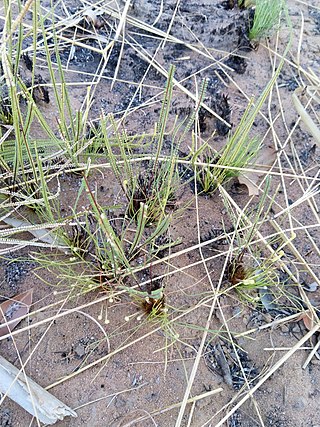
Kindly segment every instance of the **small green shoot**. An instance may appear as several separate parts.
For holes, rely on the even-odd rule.
[[[249,39],[252,40],[258,41],[263,38],[269,36],[280,27],[281,14],[285,5],[284,0],[256,0],[255,12],[252,26],[249,31]]]

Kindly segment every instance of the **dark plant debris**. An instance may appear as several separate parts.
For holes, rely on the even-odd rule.
[[[237,344],[236,340],[233,338],[233,345],[228,341],[220,337],[216,344],[208,343],[205,350],[205,361],[208,369],[223,378],[224,381],[231,387],[238,390],[248,382],[253,381],[257,375],[257,369],[255,368],[253,363],[248,356]]]
[[[247,60],[243,56],[235,55],[230,55],[228,59],[225,62],[225,64],[233,69],[236,73],[240,74],[244,74],[247,68]]]
[[[231,112],[231,108],[229,102],[229,96],[225,94],[217,94],[217,95],[214,102],[214,108],[216,113],[223,119],[228,123],[230,124]],[[223,136],[227,135],[230,130],[230,127],[225,124],[225,123],[218,119],[216,121],[216,125],[217,133],[222,136]]]
[[[39,74],[36,74],[34,78],[33,87],[31,81],[26,82],[27,87],[31,93],[32,95],[33,100],[37,103],[38,102],[44,102],[48,104],[50,102],[49,91],[45,86],[47,83],[45,79]]]
[[[31,72],[33,71],[33,63],[29,55],[27,54],[29,53],[24,53],[22,56],[22,58],[25,64],[27,69]]]

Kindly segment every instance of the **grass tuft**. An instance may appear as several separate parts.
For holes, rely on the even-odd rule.
[[[269,36],[280,27],[281,14],[285,5],[284,0],[255,0],[255,10],[253,22],[252,26],[249,31],[249,36],[250,40],[258,41],[263,38]]]
[[[235,132],[230,136],[226,145],[220,152],[215,152],[212,148],[207,145],[203,145],[193,156],[193,161],[202,158],[204,165],[200,167],[197,176],[197,181],[202,191],[208,194],[213,194],[219,186],[226,183],[232,178],[240,175],[242,169],[247,167],[257,155],[261,145],[259,139],[255,137],[250,139],[248,135],[251,127],[251,111],[252,103],[250,102]]]
[[[197,180],[202,191],[207,194],[213,194],[219,186],[226,183],[231,179],[240,175],[243,168],[246,168],[257,155],[260,147],[260,143],[258,139],[255,138],[248,140],[243,139],[238,142],[235,138],[231,137],[223,150],[219,153],[213,153],[212,149],[208,148],[203,160],[205,164],[198,173]]]

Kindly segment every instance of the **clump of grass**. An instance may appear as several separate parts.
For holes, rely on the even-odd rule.
[[[283,60],[282,60],[273,77],[269,82],[255,103],[251,100],[238,125],[235,132],[229,139],[224,149],[220,152],[215,152],[205,144],[192,152],[192,162],[194,167],[196,167],[196,175],[197,181],[203,191],[209,194],[214,193],[219,186],[233,177],[241,175],[241,169],[245,168],[249,165],[250,161],[256,157],[260,147],[260,141],[256,138],[250,138],[249,134],[255,119],[262,106],[271,90],[274,83],[280,72],[283,65]],[[285,51],[288,51],[291,41],[291,39]],[[199,160],[200,166],[196,165]],[[203,162],[204,158],[208,162]]]
[[[70,255],[38,253],[33,256],[41,267],[53,271],[62,284],[78,294],[83,294],[99,288],[104,290],[119,289],[119,285],[131,278],[131,283],[136,281],[136,274],[140,271],[145,270],[147,266],[157,259],[160,252],[176,243],[171,241],[161,246],[156,243],[159,236],[165,235],[171,219],[166,217],[154,230],[146,229],[145,212],[145,206],[141,206],[137,221],[120,215],[116,216],[98,204],[96,200],[92,200],[92,211],[81,214],[77,220],[73,219],[67,229],[71,227],[71,231],[68,235],[64,234],[64,240],[68,245],[71,251]],[[150,298],[157,299],[151,293]]]
[[[208,148],[204,158],[204,165],[200,170],[197,176],[197,180],[203,192],[207,194],[213,194],[219,186],[226,183],[231,179],[240,175],[242,169],[247,167],[250,163],[252,159],[256,157],[260,147],[259,141],[255,138],[238,142],[235,138],[232,137],[220,153],[214,153],[212,149]]]
[[[219,186],[226,183],[232,178],[240,175],[242,169],[247,167],[250,163],[257,155],[260,148],[260,143],[258,138],[248,138],[250,120],[250,110],[251,104],[249,104],[235,132],[229,139],[225,147],[220,152],[216,152],[207,145],[202,146],[194,155],[192,159],[197,159],[202,157],[203,164],[198,171],[197,176],[197,181],[202,191],[207,194],[213,194]]]
[[[148,152],[142,155],[147,159],[138,163],[134,162],[135,155],[131,147],[130,140],[125,132],[120,132],[114,118],[110,115],[106,118],[102,118],[101,125],[107,152],[112,169],[116,178],[121,186],[128,201],[128,205],[127,214],[131,217],[136,217],[140,209],[140,205],[143,204],[147,207],[146,216],[147,214],[146,222],[151,225],[162,219],[166,214],[166,209],[174,206],[175,198],[175,193],[179,186],[179,180],[177,164],[177,154],[179,143],[175,143],[175,130],[171,138],[171,149],[169,155],[161,157],[163,144],[169,112],[173,86],[173,77],[174,69],[172,66],[169,71],[168,79],[163,100],[158,123],[156,124],[154,133],[147,138],[145,135],[141,135],[141,142],[145,145],[150,146],[155,148],[155,153],[150,158]],[[111,139],[107,131],[111,128],[113,132],[113,139]]]
[[[285,4],[283,0],[255,0],[255,10],[253,22],[252,26],[249,31],[249,36],[250,40],[255,40],[257,41],[263,38],[271,35],[280,25],[281,14],[283,10]]]
[[[136,156],[131,148],[130,143],[125,132],[120,133],[112,116],[108,116],[106,119],[102,119],[101,124],[103,132],[106,149],[112,170],[121,187],[128,202],[127,213],[129,217],[137,219],[141,204],[146,205],[146,221],[149,226],[155,224],[165,216],[168,208],[174,207],[175,199],[175,194],[179,186],[179,181],[176,157],[176,150],[172,149],[169,157],[159,160],[156,158],[147,159],[148,155],[144,154],[141,161],[141,155],[139,162],[135,162]],[[114,144],[108,135],[108,123],[110,123],[114,133],[116,142]],[[151,140],[156,138],[157,134],[153,134]],[[144,156],[147,160],[142,160]]]
[[[261,261],[255,261],[255,266],[246,264],[244,257],[244,252],[241,252],[241,254],[232,260],[229,264],[227,273],[228,275],[228,280],[234,287],[241,299],[254,303],[259,302],[260,298],[258,292],[264,289],[274,288],[278,285],[279,281],[275,265],[272,257],[266,259]],[[252,257],[249,256],[248,263],[252,262]]]
[[[59,255],[36,254],[35,257],[39,265],[56,272],[57,277],[77,293],[86,293],[97,288],[110,289],[130,277],[134,280],[136,273],[144,269],[160,256],[161,252],[177,243],[165,238],[161,243],[161,237],[165,237],[171,221],[171,216],[163,216],[153,227],[147,226],[147,205],[140,203],[139,210],[134,218],[130,218],[121,211],[116,212],[116,206],[109,207],[103,206],[98,202],[95,192],[91,190],[90,177],[84,175],[77,199],[73,208],[73,213],[70,217],[65,219],[66,225],[63,239],[69,247],[71,256],[67,257]],[[90,205],[85,211],[79,212],[78,202],[83,193],[87,195]],[[151,294],[150,298],[156,299]]]
[[[30,141],[27,152],[22,142],[22,130],[16,144],[5,144],[7,158],[17,156],[12,173],[12,163],[4,162],[3,171],[8,171],[7,193],[3,193],[8,199],[7,204],[0,207],[25,206],[32,208],[36,213],[40,221],[45,220],[51,224],[66,223],[57,231],[69,249],[67,254],[35,254],[38,264],[55,272],[62,283],[68,283],[73,291],[82,294],[98,287],[106,288],[129,277],[135,279],[135,274],[160,257],[161,252],[175,244],[165,237],[173,216],[165,211],[174,204],[175,198],[174,194],[179,184],[175,149],[173,148],[168,156],[162,156],[163,142],[165,135],[173,84],[173,69],[171,69],[165,92],[165,96],[158,123],[153,134],[128,136],[126,131],[121,131],[113,116],[102,117],[96,132],[88,135],[87,120],[87,111],[73,115],[66,106],[68,100],[67,87],[62,83],[62,88],[66,93],[61,97],[59,107],[59,127],[60,137],[52,137],[53,151],[65,146],[59,152],[71,171],[75,168],[81,170],[82,182],[73,206],[73,213],[62,221],[58,200],[59,192],[59,172],[52,172],[45,161],[46,153],[39,155],[38,140]],[[90,168],[91,160],[102,149],[107,156],[114,176],[119,182],[128,201],[128,206],[121,206],[116,218],[113,213],[116,207],[107,207],[100,204],[92,187]],[[50,130],[31,95],[21,83],[21,88],[40,122],[50,136]],[[149,295],[145,303],[145,310],[153,312],[158,300]],[[86,193],[90,207],[79,209],[80,198]],[[141,154],[141,146],[156,148],[156,154]],[[78,167],[79,161],[88,155],[87,168]],[[59,98],[58,85],[54,80],[53,86],[56,98]],[[27,126],[22,125],[22,129],[28,133],[31,121],[26,118]],[[56,194],[52,194],[54,185],[47,186],[51,179],[57,188]],[[14,123],[18,122],[19,116],[17,111],[14,115]],[[64,82],[62,68],[60,79]],[[64,115],[65,109],[69,111],[70,115]],[[172,147],[176,146],[172,135]],[[54,152],[49,152],[48,157],[52,156]],[[49,71],[53,68],[50,62]],[[16,126],[18,133],[21,127]]]
[[[253,210],[244,209],[240,215],[234,212],[229,200],[226,196],[226,192],[222,193],[226,208],[234,228],[234,237],[230,243],[235,244],[230,260],[227,267],[226,278],[235,290],[241,299],[249,302],[255,305],[262,305],[268,310],[277,306],[267,299],[279,299],[281,295],[287,296],[283,290],[284,284],[280,282],[277,264],[284,254],[283,249],[284,245],[280,245],[274,253],[264,257],[258,243],[254,243],[254,238],[261,227],[266,225],[269,221],[268,216],[274,200],[275,194],[267,203],[270,187],[270,180],[266,179],[265,187],[257,207]]]
[[[144,256],[144,262],[148,263],[162,248],[158,247],[155,243],[155,239],[167,231],[170,221],[170,217],[164,217],[149,235],[146,234],[147,214],[148,209],[147,205],[140,203],[140,207],[134,222],[127,217],[114,219],[108,215],[108,212],[99,204],[90,188],[87,178],[84,176],[85,185],[92,208],[93,221],[97,224],[95,228],[86,226],[85,230],[88,236],[85,240],[86,244],[91,241],[94,247],[94,256],[105,272],[105,275],[111,279],[116,277],[130,275],[134,267],[134,263],[138,256],[143,252]],[[116,221],[122,223],[117,226]]]
[[[146,164],[145,170],[139,172],[138,176],[133,179],[130,186],[126,185],[126,195],[129,202],[128,213],[130,216],[135,217],[140,208],[140,204],[144,203],[148,205],[148,223],[154,223],[157,219],[161,217],[168,208],[174,208],[176,198],[175,197],[175,192],[179,184],[176,163],[171,161],[159,163],[155,169],[153,166],[153,162],[151,161]]]

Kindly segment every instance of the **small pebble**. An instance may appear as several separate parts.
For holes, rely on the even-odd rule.
[[[318,286],[319,285],[315,282],[314,282],[310,284],[309,285],[304,287],[305,290],[309,292],[315,292],[317,290]]]
[[[233,316],[238,318],[239,317],[241,316],[242,311],[241,307],[238,306],[234,308],[233,311]]]
[[[126,402],[121,396],[117,396],[115,399],[115,404],[114,404],[116,408],[120,408],[126,406]]]
[[[285,324],[282,324],[280,327],[281,332],[284,334],[288,334],[289,332],[289,326]]]
[[[301,331],[299,325],[298,324],[294,326],[291,331],[294,333],[300,333]]]
[[[301,410],[305,408],[307,404],[307,403],[305,398],[301,398],[299,399],[292,405],[295,410]]]
[[[77,344],[74,350],[74,354],[75,353],[77,357],[82,358],[85,354],[85,347],[84,345],[79,343],[80,344]]]

